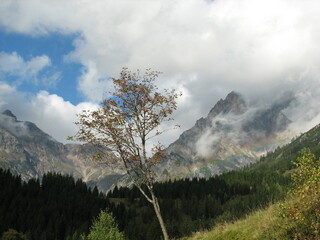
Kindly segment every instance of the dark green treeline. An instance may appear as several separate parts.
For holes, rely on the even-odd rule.
[[[28,239],[37,240],[47,240],[80,239],[80,234],[88,231],[92,218],[98,215],[101,209],[105,209],[108,203],[104,196],[98,192],[97,188],[91,189],[84,183],[80,180],[75,180],[70,176],[63,176],[59,174],[51,173],[45,174],[42,180],[42,184],[37,180],[32,179],[27,182],[23,182],[19,176],[14,176],[7,170],[0,169],[0,235],[9,229],[15,229],[26,234]]]
[[[280,199],[284,198],[289,181],[289,178],[275,172],[243,170],[242,171],[225,174],[219,177],[211,178],[207,180],[203,179],[183,180],[158,184],[155,185],[155,191],[160,199],[161,210],[171,237],[180,237],[188,235],[196,231],[212,228],[215,223],[233,220],[243,216],[254,209],[265,206]],[[115,188],[112,192],[108,194],[109,201],[117,206],[113,212],[115,216],[119,221],[120,230],[124,231],[133,240],[151,239],[150,240],[160,239],[161,235],[161,231],[159,227],[153,211],[150,205],[140,194],[136,188],[131,189],[125,188]]]
[[[22,182],[20,177],[14,176],[7,170],[0,170],[0,234],[10,229],[14,229],[25,234],[31,240],[47,240],[80,239],[81,233],[87,233],[94,217],[98,215],[101,209],[109,209],[117,220],[121,231],[124,231],[129,239],[160,239],[161,231],[150,204],[142,197],[137,189],[116,188],[105,197],[95,187],[92,191],[80,180],[75,181],[72,177],[49,173],[43,176],[42,184],[37,180],[30,180],[26,183]],[[185,236],[199,230],[211,228],[214,223],[235,219],[242,216],[255,208],[263,206],[284,196],[284,188],[287,184],[288,180],[280,174],[273,172],[266,172],[242,170],[206,180],[202,179],[185,180],[156,184],[154,189],[160,198],[161,209],[171,237],[178,237]]]

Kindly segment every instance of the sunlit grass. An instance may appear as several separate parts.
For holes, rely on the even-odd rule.
[[[285,230],[281,227],[283,223],[284,219],[279,216],[279,209],[278,205],[272,205],[265,209],[255,211],[255,212],[249,215],[245,218],[231,223],[220,224],[216,226],[213,230],[209,231],[202,232],[196,233],[192,236],[187,238],[183,238],[183,240],[237,240],[247,240],[251,239],[262,240],[275,240],[288,239],[286,237]]]

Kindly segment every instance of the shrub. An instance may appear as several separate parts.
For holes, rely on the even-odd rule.
[[[13,229],[9,229],[9,230],[3,233],[1,240],[26,240],[26,236],[24,234],[20,233]]]
[[[292,175],[293,187],[289,192],[290,199],[286,203],[282,205],[283,215],[287,219],[286,229],[293,239],[320,239],[320,162],[310,150],[305,148],[306,149],[301,150],[300,155],[294,163],[297,168],[295,172]]]

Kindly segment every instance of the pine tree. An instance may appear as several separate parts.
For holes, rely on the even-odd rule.
[[[92,226],[91,227],[90,232],[86,238],[86,236],[82,236],[82,240],[124,240],[125,238],[124,234],[123,233],[119,231],[118,227],[112,215],[106,211],[101,211],[97,219],[95,220],[94,221]]]

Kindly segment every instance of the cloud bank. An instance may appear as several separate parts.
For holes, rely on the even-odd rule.
[[[60,142],[67,143],[67,137],[75,134],[77,130],[74,122],[77,121],[76,114],[80,114],[83,109],[93,110],[97,108],[97,105],[89,102],[84,102],[77,105],[73,105],[69,102],[65,101],[59,96],[43,91],[34,96],[29,96],[21,92],[7,84],[0,81],[0,110],[11,109],[19,121],[30,121],[35,123],[40,128]]]
[[[69,34],[78,33],[73,43],[75,48],[72,52],[66,53],[66,60],[82,64],[83,70],[78,80],[77,90],[85,96],[87,101],[95,103],[110,89],[110,77],[116,77],[124,65],[132,70],[150,68],[164,72],[158,83],[159,87],[175,88],[183,92],[175,118],[184,130],[192,126],[197,118],[206,115],[219,98],[224,98],[227,93],[234,90],[243,94],[251,105],[263,104],[289,91],[296,95],[299,101],[288,113],[298,123],[295,127],[302,126],[307,130],[306,122],[314,124],[320,119],[318,113],[320,98],[319,89],[320,41],[320,2],[316,0],[242,0],[217,0],[213,1],[191,0],[163,0],[75,1],[11,1],[0,2],[0,27],[9,32],[16,32],[37,37],[52,33]],[[80,107],[65,103],[62,98],[41,91],[37,96],[33,96],[27,104],[39,107],[44,112],[56,111],[57,116],[62,116],[62,112],[73,112]],[[174,140],[179,132],[174,132],[167,142]],[[304,114],[295,110],[304,107]],[[14,57],[18,58],[18,53],[13,53]],[[67,120],[62,117],[59,121]]]

